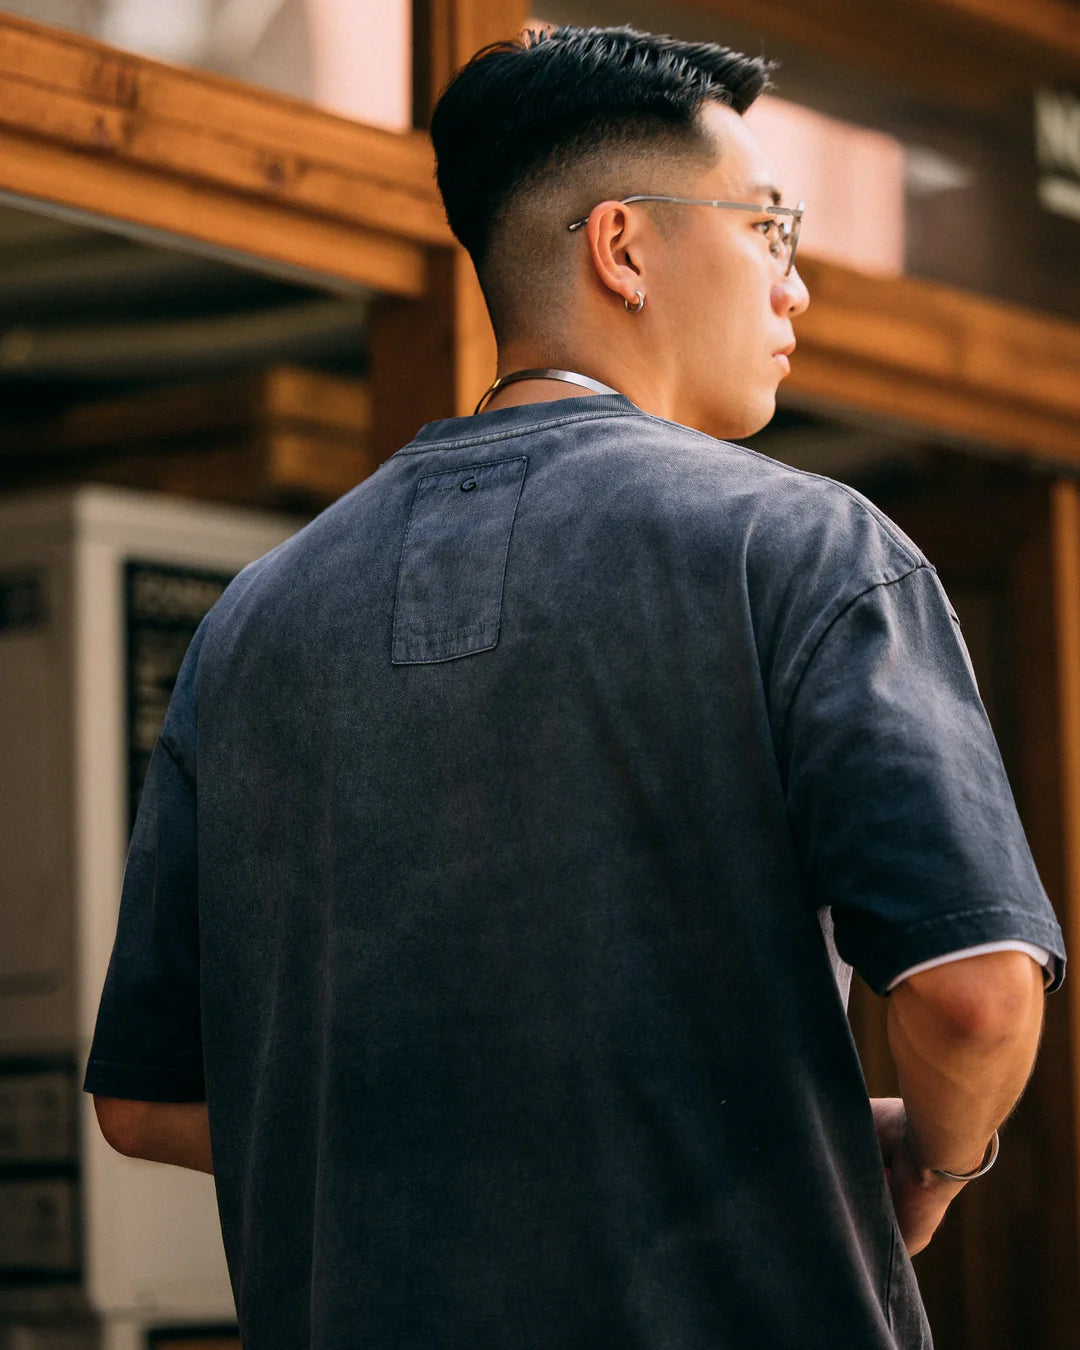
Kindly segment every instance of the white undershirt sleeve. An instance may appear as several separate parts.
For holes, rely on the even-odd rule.
[[[1053,976],[1051,954],[1043,948],[1018,940],[1002,940],[977,945],[949,953],[912,966],[892,979],[885,992],[891,992],[897,985],[910,976],[950,962],[985,954],[1002,951],[1021,951],[1032,957],[1044,970],[1045,983],[1049,983]]]

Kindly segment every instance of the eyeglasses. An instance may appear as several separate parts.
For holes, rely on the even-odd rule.
[[[774,218],[761,224],[775,227],[775,237],[770,236],[770,250],[777,259],[786,256],[787,260],[784,275],[789,275],[793,267],[805,202],[800,202],[794,207],[727,201],[644,194],[638,194],[621,199],[622,204],[644,201],[684,204],[703,205],[724,209],[734,209],[754,212]],[[572,223],[567,227],[571,232],[587,225],[588,216]]]

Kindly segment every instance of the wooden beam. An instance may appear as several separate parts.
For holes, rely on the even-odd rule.
[[[130,134],[157,126],[202,131],[227,156],[227,142],[272,156],[294,156],[305,163],[335,166],[425,200],[432,201],[430,146],[422,135],[390,132],[326,112],[309,103],[206,71],[177,67],[115,49],[85,37],[0,13],[0,72],[4,77],[88,104],[103,113],[111,109],[131,114],[126,129]]]
[[[1075,749],[1080,667],[1073,663],[1069,689],[1060,683],[1062,616],[1071,627],[1074,657],[1080,657],[1080,528],[1052,528],[1053,496],[1062,484],[1029,469],[938,450],[926,457],[917,474],[879,482],[874,501],[928,553],[956,607],[1039,872],[1071,942],[1061,783],[1063,768],[1062,714],[1072,718]],[[1038,1065],[1018,1110],[1008,1123],[993,1186],[965,1191],[915,1268],[937,1344],[1003,1350],[1026,1344],[1027,1309],[1040,1308],[1039,1344],[1071,1346],[1080,1317],[1078,1145],[1078,1124],[1073,1103],[1079,1066],[1069,981],[1048,1003]],[[882,1002],[855,996],[851,1007],[872,1095],[893,1093]],[[1072,540],[1071,578],[1065,586],[1056,559],[1065,540]],[[1073,797],[1076,808],[1080,760],[1073,759]],[[1079,816],[1073,822],[1074,844],[1080,843]],[[1071,894],[1078,894],[1075,851]]]
[[[1005,43],[1014,38],[1035,48],[1042,48],[1050,58],[1063,57],[1080,62],[1080,20],[1074,0],[1025,0],[1021,5],[1012,0],[934,0],[938,6],[996,34]]]
[[[497,41],[516,38],[527,22],[532,8],[528,0],[414,0],[414,116],[418,127],[428,126],[430,111],[450,76],[482,47]],[[497,356],[495,340],[479,285],[469,259],[460,250],[454,261],[449,313],[454,332],[452,389],[454,411],[460,415],[469,413],[488,384],[495,378]]]
[[[460,248],[455,248],[445,269],[440,265],[432,287],[433,302],[422,311],[390,301],[382,302],[373,309],[371,329],[375,441],[380,450],[390,454],[420,425],[416,415],[425,408],[431,417],[469,414],[486,386],[494,379],[497,359],[496,346],[486,308],[471,262]],[[485,44],[516,37],[527,22],[530,7],[524,0],[413,0],[414,119],[418,128],[427,128],[434,102],[452,74]]]
[[[143,111],[104,106],[92,100],[0,73],[0,124],[9,132],[26,134],[98,157],[114,156],[122,162],[301,209],[307,209],[412,240],[438,244],[447,243],[446,227],[430,187],[409,189],[384,176],[363,157],[372,147],[365,136],[357,139],[355,164],[336,164],[321,157],[318,139],[307,155],[283,149],[263,135],[242,139],[197,124],[146,117]],[[416,142],[411,136],[402,138],[404,168],[409,172]],[[375,132],[376,144],[382,139],[378,129],[356,126],[358,130]]]
[[[533,7],[518,0],[413,0],[414,71],[413,82],[414,125],[425,128],[429,123],[430,112],[442,89],[453,73],[481,48],[493,42],[517,37],[528,21]]]
[[[427,253],[421,245],[378,231],[363,231],[342,222],[253,197],[207,189],[153,169],[78,153],[67,148],[0,129],[0,189],[42,204],[80,211],[133,229],[159,232],[166,237],[225,250],[288,269],[299,268],[330,280],[337,278],[385,293],[418,297],[426,292]]]
[[[1066,0],[878,0],[816,0],[812,5],[798,0],[688,0],[695,9],[741,25],[754,32],[820,54],[844,68],[882,76],[900,86],[932,94],[946,103],[973,109],[989,109],[1022,95],[1028,97],[1036,84],[1049,81],[1074,82],[1080,75],[1080,28],[1075,5]]]
[[[1061,722],[1075,713],[1076,658],[1080,599],[1076,579],[1080,535],[1069,531],[1055,498],[1071,484],[1042,476],[1028,479],[1042,503],[1037,522],[1014,547],[1003,567],[1000,555],[994,562],[997,575],[1007,579],[1008,601],[996,638],[1011,676],[1014,760],[1008,769],[1036,864],[1063,927],[1067,951],[1075,943],[1077,811],[1075,737],[1071,738],[1072,769],[1067,769]],[[1021,1168],[1003,1201],[1013,1231],[1038,1232],[1036,1268],[1012,1261],[999,1309],[1038,1306],[1045,1309],[1039,1339],[1045,1346],[1070,1345],[1080,1322],[1080,1122],[1080,1065],[1077,1036],[1077,993],[1068,979],[1062,991],[1049,1000],[1036,1073],[1006,1134],[1010,1151],[1016,1148]],[[1014,1324],[1013,1345],[1025,1343],[1025,1332]],[[1062,792],[1066,774],[1074,779],[1068,802]],[[1072,560],[1062,557],[1062,545],[1071,537]],[[1072,675],[1062,679],[1066,663],[1071,665]]]
[[[1080,365],[1080,325],[915,278],[875,278],[809,258],[800,267],[811,293],[811,305],[795,326],[799,346],[781,396],[792,401],[851,407],[953,437],[1080,466],[1080,384],[1074,376]]]
[[[60,413],[5,424],[0,449],[0,482],[5,487],[77,481],[113,482],[231,503],[314,510],[329,504],[373,471],[378,464],[371,447],[371,402],[368,381],[286,366],[273,366],[243,374],[160,389],[139,390],[64,409]]]
[[[376,458],[383,460],[407,443],[425,422],[455,415],[455,396],[457,329],[454,318],[455,269],[459,264],[455,254],[447,251],[431,262],[428,291],[423,305],[393,297],[383,297],[374,303],[370,312],[368,342],[368,377],[372,398],[372,442]]]
[[[1057,661],[1060,773],[1059,785],[1064,868],[1061,922],[1067,946],[1080,932],[1080,484],[1061,480],[1054,485],[1051,502],[1052,581],[1057,629]],[[1072,1099],[1071,1103],[1075,1156],[1080,1158],[1080,994],[1074,981],[1065,982],[1069,1007],[1070,1041],[1073,1048]],[[1075,1200],[1080,1209],[1080,1189]],[[1080,1281],[1080,1268],[1076,1270],[1075,1278]]]
[[[0,189],[263,257],[269,261],[338,276],[391,294],[422,294],[426,249],[451,243],[433,181],[430,145],[421,132],[401,135],[347,121],[305,104],[204,72],[183,70],[112,50],[86,38],[0,14]]]
[[[238,374],[161,387],[153,386],[63,407],[57,413],[5,420],[0,438],[0,470],[8,459],[40,460],[87,455],[104,450],[149,448],[152,452],[172,442],[214,441],[254,428],[296,431],[305,430],[368,443],[371,425],[371,393],[366,380],[287,365],[272,365]]]

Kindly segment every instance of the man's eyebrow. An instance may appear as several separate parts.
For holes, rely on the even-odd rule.
[[[779,189],[773,184],[766,182],[753,184],[748,191],[753,195],[766,195],[770,196],[774,205],[781,205],[782,195]]]

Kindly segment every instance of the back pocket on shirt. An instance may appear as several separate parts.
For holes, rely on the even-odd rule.
[[[432,663],[449,660],[494,648],[498,642],[507,553],[528,459],[524,456],[423,476],[418,481],[399,563],[392,638],[392,664]]]

